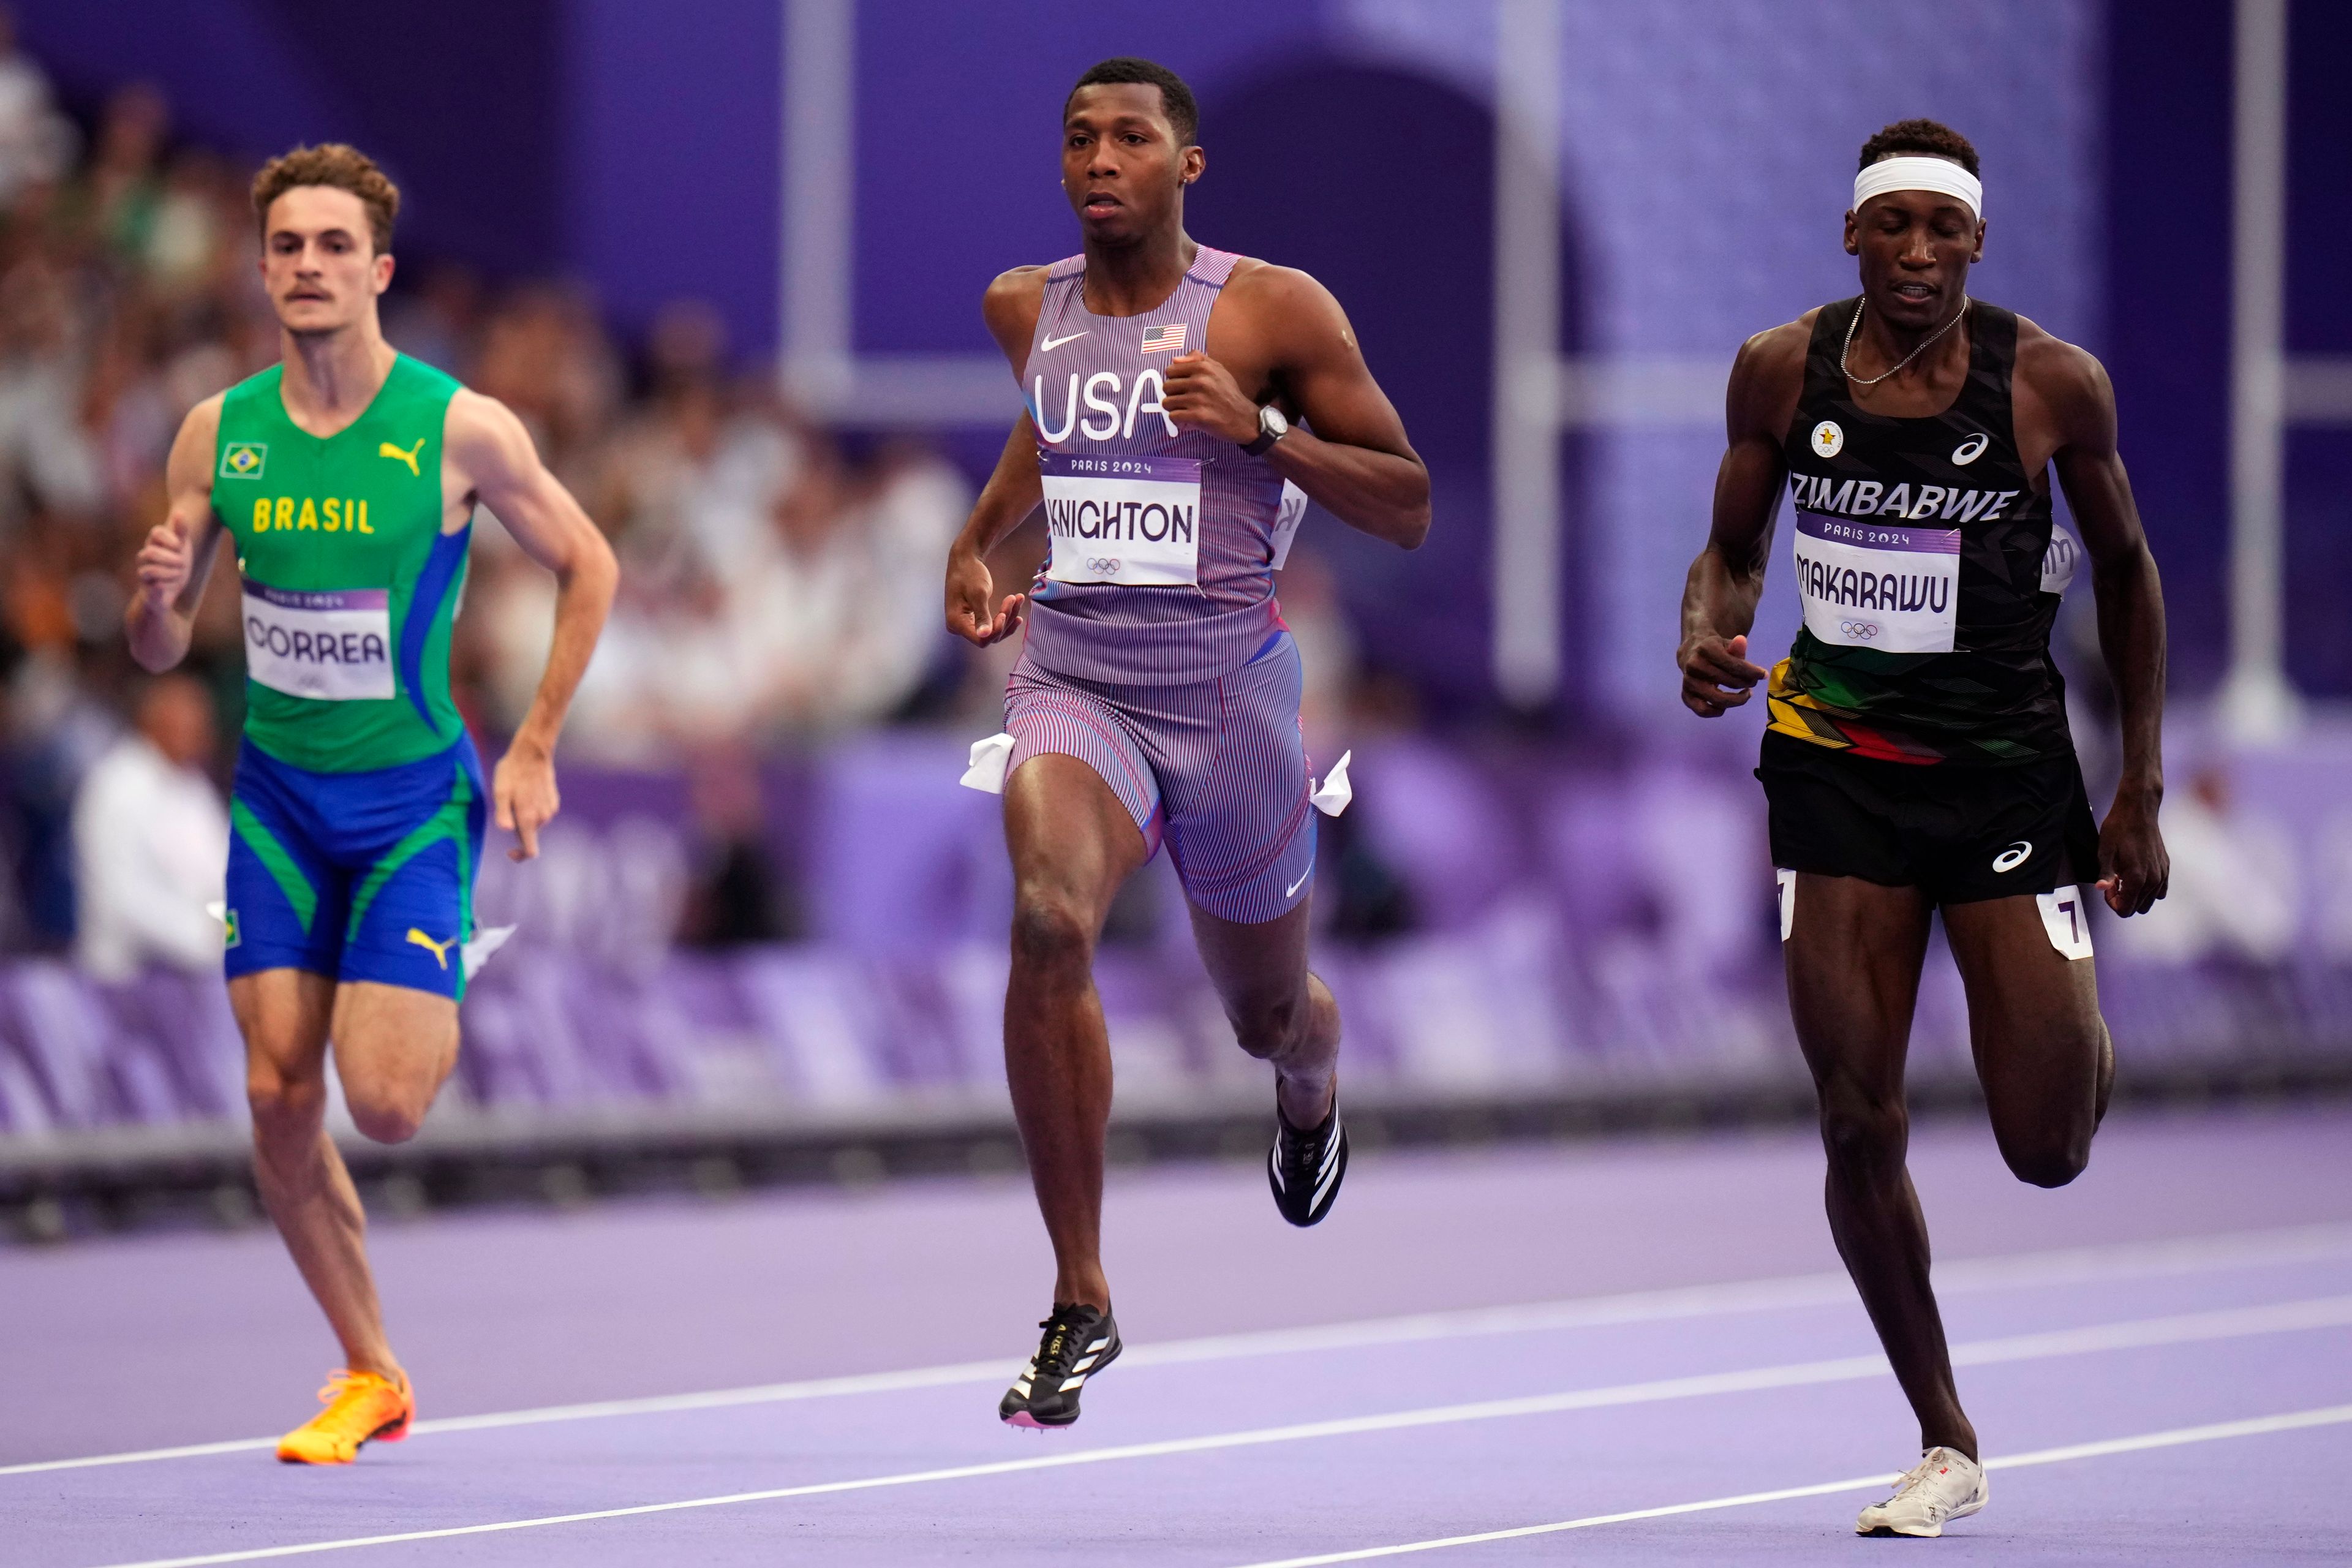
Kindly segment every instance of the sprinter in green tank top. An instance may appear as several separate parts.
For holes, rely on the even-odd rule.
[[[328,1039],[352,1121],[367,1137],[393,1143],[413,1136],[456,1059],[471,895],[486,803],[527,860],[559,803],[551,758],[562,722],[600,632],[618,576],[610,549],[506,407],[395,352],[382,336],[377,302],[394,271],[390,244],[398,191],[352,147],[299,148],[264,167],[253,184],[264,284],[281,323],[281,363],[194,407],[170,453],[168,514],[141,549],[127,629],[134,657],[156,672],[178,664],[225,539],[240,581],[249,708],[234,800],[226,963],[231,1001],[247,1045],[258,1189],[341,1344],[346,1363],[323,1393],[326,1408],[279,1443],[288,1462],[348,1463],[364,1441],[406,1435],[414,1393],[384,1334],[354,1184],[322,1125]],[[551,656],[531,708],[486,788],[448,687],[449,640],[476,505],[485,505],[560,584]]]

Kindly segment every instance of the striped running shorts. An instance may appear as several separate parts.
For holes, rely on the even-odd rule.
[[[1005,728],[1014,738],[1007,777],[1032,756],[1054,752],[1078,758],[1101,776],[1125,805],[1154,854],[1163,841],[1191,902],[1208,914],[1236,923],[1265,923],[1286,913],[1307,895],[1318,837],[1309,802],[1309,770],[1299,718],[1302,681],[1301,658],[1288,630],[1277,630],[1248,663],[1217,679],[1178,685],[1113,685],[1060,675],[1024,655],[1008,682]]]

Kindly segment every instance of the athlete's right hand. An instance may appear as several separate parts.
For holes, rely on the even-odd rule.
[[[152,529],[135,559],[136,574],[141,595],[156,612],[172,609],[193,575],[194,550],[177,520],[168,519]]]
[[[1744,634],[1727,639],[1711,634],[1688,637],[1678,650],[1677,660],[1683,674],[1682,700],[1688,708],[1702,718],[1716,718],[1748,700],[1754,685],[1767,679],[1768,672],[1746,659],[1748,639]]]
[[[1009,595],[997,605],[992,574],[978,554],[958,549],[950,552],[946,581],[946,616],[950,631],[979,647],[988,647],[1011,636],[1020,628],[1026,604],[1022,595]]]

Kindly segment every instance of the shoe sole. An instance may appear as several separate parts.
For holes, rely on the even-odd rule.
[[[1939,1538],[1943,1531],[1943,1524],[1972,1516],[1981,1511],[1986,1505],[1982,1500],[1961,1507],[1935,1526],[1915,1529],[1906,1529],[1890,1524],[1882,1524],[1866,1529],[1857,1526],[1856,1534],[1865,1538],[1895,1538],[1929,1539]]]
[[[1076,1424],[1080,1412],[1074,1410],[1066,1421],[1049,1422],[1039,1419],[1025,1406],[1009,1415],[1000,1415],[1000,1420],[1003,1425],[1026,1430],[1047,1432],[1066,1430]],[[1089,1382],[1116,1361],[1124,1349],[1122,1342],[1086,1373]]]
[[[1318,1224],[1331,1213],[1343,1183],[1349,1157],[1343,1131],[1338,1173],[1319,1209],[1312,1211],[1304,1218],[1293,1218],[1283,1203],[1282,1192],[1275,1173],[1279,1156],[1278,1152],[1270,1152],[1267,1169],[1269,1188],[1275,1198],[1279,1215],[1295,1228],[1309,1228]]]
[[[1039,1420],[1027,1410],[1024,1409],[1002,1419],[1003,1424],[1012,1427],[1040,1432],[1054,1432],[1066,1430],[1075,1426],[1076,1418],[1075,1414],[1069,1422],[1049,1424]]]
[[[410,1424],[413,1419],[413,1410],[361,1439],[349,1458],[312,1459],[278,1451],[275,1456],[282,1464],[298,1465],[339,1465],[354,1463],[360,1449],[372,1440],[391,1443],[404,1440],[410,1434]]]

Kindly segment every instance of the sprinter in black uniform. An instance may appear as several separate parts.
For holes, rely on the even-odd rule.
[[[1904,1058],[1932,911],[1938,909],[1968,994],[1973,1049],[2002,1155],[2021,1180],[2057,1187],[2082,1171],[2113,1080],[2113,1047],[2098,1009],[2082,883],[2093,881],[2116,915],[2142,913],[2164,894],[2169,867],[2158,828],[2165,626],[2160,588],[2117,453],[2114,394],[2096,359],[2011,312],[1968,299],[1966,282],[1985,242],[1979,159],[1965,137],[1931,121],[1890,125],[1864,145],[1843,243],[1859,258],[1863,294],[1750,338],[1734,363],[1711,535],[1688,574],[1679,652],[1685,704],[1710,719],[1743,704],[1766,681],[1769,720],[1758,773],[1766,788],[1792,1016],[1819,1093],[1832,1232],[1922,1427],[1923,1460],[1857,1521],[1862,1532],[1931,1536],[1986,1501],[1975,1432],[1959,1405],[1929,1276],[1929,1241],[1905,1163]],[[2094,827],[2047,640],[2075,547],[2051,521],[2053,468],[2081,528],[2096,592],[2101,647],[2120,700],[2125,766],[2104,826]],[[1805,619],[1789,657],[1769,672],[1748,661],[1747,645],[1784,485],[1796,510],[1790,562]]]

